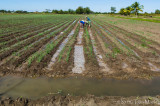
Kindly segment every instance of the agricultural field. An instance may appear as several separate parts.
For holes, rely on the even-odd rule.
[[[160,41],[160,24],[158,23],[119,18],[102,15],[90,15],[92,22],[92,28],[80,28],[79,20],[85,19],[85,16],[81,15],[1,15],[0,18],[0,74],[1,76],[10,75],[17,75],[33,77],[40,76],[56,77],[60,77],[75,76],[75,75],[82,76],[104,78],[102,77],[127,78],[146,78],[148,79],[154,76],[159,76],[160,68]]]
[[[128,104],[136,103],[145,104],[146,102],[155,104],[159,103],[159,89],[160,85],[158,76],[160,76],[160,23],[120,18],[111,16],[101,15],[88,15],[92,22],[91,28],[87,27],[81,28],[79,21],[81,20],[85,20],[85,15],[63,15],[41,14],[29,14],[19,15],[15,14],[13,15],[1,15],[0,18],[0,91],[0,105],[38,105],[51,105],[64,106],[73,104],[75,105],[94,106],[121,105],[125,102]]]

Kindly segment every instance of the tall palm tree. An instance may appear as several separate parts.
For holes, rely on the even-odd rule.
[[[139,4],[140,3],[136,2],[130,6],[135,10],[133,10],[135,13],[137,17],[139,11],[143,12],[142,8],[143,10],[144,8],[144,6]]]

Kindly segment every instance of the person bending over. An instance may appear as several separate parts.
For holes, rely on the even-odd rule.
[[[86,16],[86,22],[89,26],[90,28],[91,26],[91,22],[90,18]]]
[[[81,27],[82,28],[84,28],[86,22],[83,20],[80,21]]]

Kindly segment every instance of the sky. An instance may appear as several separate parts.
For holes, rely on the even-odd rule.
[[[60,9],[64,10],[73,9],[75,10],[78,6],[86,7],[90,7],[90,9],[96,12],[110,12],[110,8],[113,6],[114,7],[116,7],[118,13],[121,7],[122,8],[129,6],[135,2],[136,1],[143,5],[144,5],[144,12],[149,12],[147,13],[154,12],[155,12],[156,9],[160,9],[160,0],[0,0],[0,9],[11,10],[18,10],[35,11],[44,11],[46,9],[52,9],[50,10],[56,9],[60,10]]]

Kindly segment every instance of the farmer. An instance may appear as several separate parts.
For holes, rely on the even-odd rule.
[[[91,26],[91,22],[90,18],[86,16],[86,22],[89,26],[90,28]]]
[[[80,21],[81,27],[82,28],[84,28],[86,22],[83,20]]]

